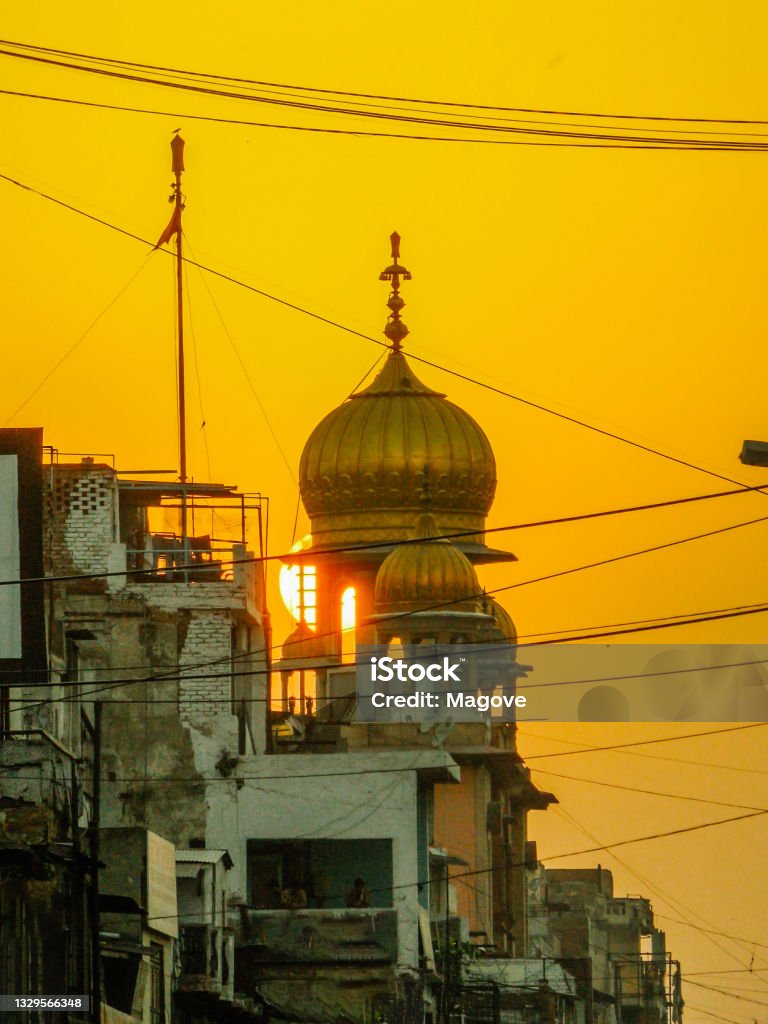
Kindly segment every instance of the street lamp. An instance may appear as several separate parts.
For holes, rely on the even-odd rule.
[[[740,460],[743,464],[747,465],[763,467],[768,467],[768,442],[752,440],[744,440],[740,456]]]

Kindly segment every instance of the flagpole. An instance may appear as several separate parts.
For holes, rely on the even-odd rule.
[[[185,142],[176,131],[171,142],[172,158],[172,169],[174,176],[172,199],[174,203],[175,244],[176,256],[178,367],[178,430],[180,481],[182,485],[181,502],[181,526],[182,560],[184,565],[188,564],[188,533],[187,524],[188,516],[186,484],[187,480],[186,422],[183,295],[182,213],[184,204],[181,187],[181,175],[184,170],[183,156]],[[188,582],[188,570],[184,569],[184,580]]]

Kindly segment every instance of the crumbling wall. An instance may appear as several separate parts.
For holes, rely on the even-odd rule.
[[[117,502],[116,475],[111,467],[85,460],[79,465],[53,465],[44,475],[44,498],[47,510],[44,540],[45,550],[45,563],[54,574],[77,573],[99,573],[118,570],[125,565],[125,547],[117,543]]]

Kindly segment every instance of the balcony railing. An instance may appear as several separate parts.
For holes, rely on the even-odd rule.
[[[0,847],[12,848],[72,840],[75,813],[83,801],[82,768],[75,756],[52,736],[40,729],[6,730],[0,732],[0,788],[9,801],[0,824]]]
[[[243,908],[236,934],[237,951],[247,952],[249,962],[296,963],[303,962],[388,964],[397,960],[397,912],[393,909],[326,909],[266,910]]]
[[[232,1001],[233,994],[234,939],[232,929],[208,925],[187,925],[182,927],[180,938],[181,960],[181,974],[178,981],[178,990],[185,992],[205,992]]]

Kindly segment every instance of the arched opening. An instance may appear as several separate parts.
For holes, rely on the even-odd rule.
[[[345,663],[353,663],[355,658],[356,638],[355,634],[356,620],[356,592],[354,587],[350,586],[343,591],[341,597],[341,660]]]

